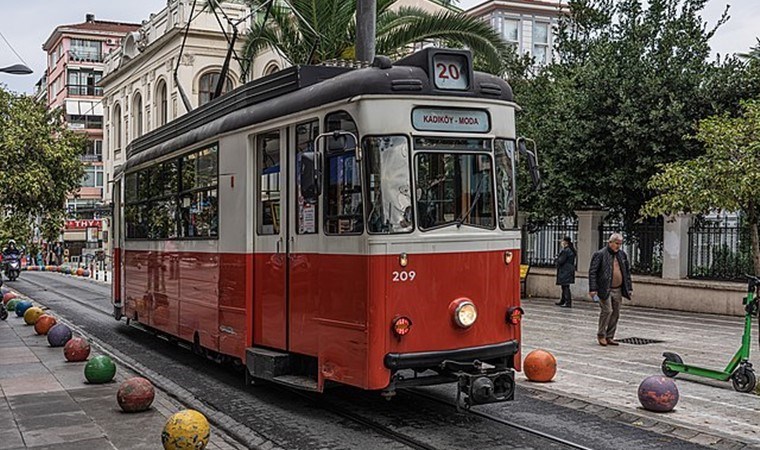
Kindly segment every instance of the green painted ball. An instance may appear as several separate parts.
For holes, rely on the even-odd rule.
[[[90,359],[86,365],[84,371],[85,377],[90,384],[97,384],[108,383],[114,378],[116,371],[116,366],[109,356],[99,355]]]

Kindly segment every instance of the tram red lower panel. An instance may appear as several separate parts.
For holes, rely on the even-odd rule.
[[[289,257],[281,254],[249,254],[123,251],[125,270],[125,315],[165,332],[192,342],[198,332],[201,346],[244,359],[246,346],[259,345],[318,357],[320,382],[331,380],[367,389],[381,389],[388,384],[390,373],[383,365],[384,354],[445,350],[499,343],[520,337],[520,328],[505,321],[507,308],[519,305],[519,263],[505,264],[503,251],[420,254],[409,254],[407,267],[401,267],[398,255],[363,256],[355,255],[296,254]],[[478,308],[478,320],[470,329],[461,329],[454,325],[449,305],[458,298],[471,299]],[[391,320],[402,315],[411,318],[414,327],[406,337],[398,338],[391,331]],[[513,250],[515,261],[519,261],[519,251]],[[519,354],[513,362],[519,371]],[[404,271],[415,276],[398,276]]]

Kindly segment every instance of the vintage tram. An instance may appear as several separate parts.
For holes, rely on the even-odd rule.
[[[515,105],[510,86],[501,78],[473,71],[469,51],[427,49],[393,63],[378,56],[371,67],[296,66],[249,83],[133,141],[114,181],[115,276],[113,286],[114,315],[190,342],[196,350],[240,359],[250,377],[321,391],[329,381],[392,394],[397,387],[458,381],[465,405],[512,399],[514,391],[514,370],[520,370],[520,234],[517,228]]]

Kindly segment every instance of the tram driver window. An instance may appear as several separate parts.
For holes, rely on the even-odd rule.
[[[367,225],[369,233],[378,233],[385,234],[411,232],[413,227],[412,197],[410,175],[409,147],[407,138],[403,136],[364,137],[363,144],[366,166],[367,201],[368,205]]]
[[[362,233],[364,228],[363,219],[362,194],[360,179],[360,171],[356,156],[356,143],[349,136],[342,136],[337,139],[327,138],[324,152],[325,158],[325,206],[324,225],[326,234],[337,235],[358,234]],[[356,124],[349,114],[341,111],[327,115],[325,119],[326,131],[343,131],[352,133],[354,136],[358,136]]]
[[[257,226],[259,235],[275,235],[280,233],[280,224],[281,220],[280,209],[280,131],[276,131],[257,136],[257,150],[258,197]]]

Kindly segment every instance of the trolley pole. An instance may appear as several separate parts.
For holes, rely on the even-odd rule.
[[[356,54],[356,59],[360,61],[370,62],[374,59],[375,53],[376,23],[376,0],[357,0],[357,31]]]

